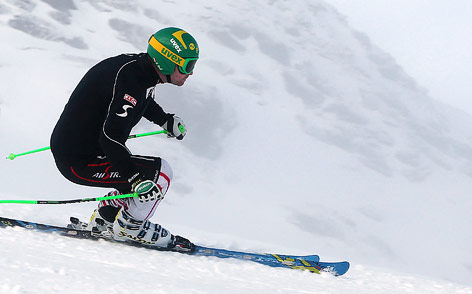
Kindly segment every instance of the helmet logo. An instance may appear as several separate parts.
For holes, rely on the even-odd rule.
[[[179,66],[183,66],[185,60],[180,57],[179,56],[175,54],[171,51],[164,47],[163,47],[160,53],[166,57],[166,58],[175,63],[179,65]]]
[[[174,38],[170,39],[170,41],[174,47],[177,51],[179,54],[182,50],[181,51],[180,47],[174,39],[172,39]]]
[[[157,61],[156,58],[153,58],[154,63],[156,64],[159,69],[159,70],[163,70],[163,69]]]
[[[183,45],[186,50],[187,48],[187,47],[184,41],[183,40],[182,35],[186,33],[189,34],[183,30],[179,30],[179,31],[173,33],[172,35]]]
[[[183,66],[186,60],[180,57],[176,54],[171,51],[163,45],[153,36],[150,40],[149,43],[152,48],[153,48],[167,59],[176,64],[180,66]],[[156,58],[154,58],[155,63],[156,62]]]

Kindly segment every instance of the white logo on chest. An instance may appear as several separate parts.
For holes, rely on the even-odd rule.
[[[123,107],[122,107],[124,111],[123,113],[116,113],[117,116],[122,117],[127,117],[128,113],[128,109],[131,108],[133,108],[133,106],[129,105],[123,105]]]

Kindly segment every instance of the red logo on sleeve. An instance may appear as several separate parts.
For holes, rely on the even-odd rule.
[[[134,106],[136,106],[137,102],[137,100],[128,94],[125,94],[124,96],[124,100],[128,101],[129,102]]]

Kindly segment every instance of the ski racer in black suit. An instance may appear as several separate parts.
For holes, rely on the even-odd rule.
[[[147,52],[139,54],[125,54],[103,60],[88,71],[74,90],[51,135],[51,149],[58,169],[69,180],[80,185],[115,188],[107,195],[137,193],[139,198],[135,197],[101,201],[92,216],[87,228],[104,233],[110,233],[118,242],[131,240],[154,246],[173,248],[177,250],[190,251],[194,249],[194,245],[185,238],[173,235],[167,230],[149,221],[168,189],[173,176],[172,170],[165,159],[157,157],[133,155],[125,144],[132,129],[143,117],[165,129],[169,136],[182,140],[186,134],[185,126],[181,118],[173,114],[166,113],[155,101],[155,88],[157,84],[170,83],[180,87],[192,73],[199,54],[198,44],[192,36],[182,29],[170,27],[158,31],[150,37]]]

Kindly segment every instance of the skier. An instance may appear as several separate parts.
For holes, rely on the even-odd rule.
[[[51,149],[57,166],[62,175],[72,182],[82,185],[99,187],[114,188],[108,195],[137,193],[139,198],[135,197],[113,200],[101,201],[92,215],[88,228],[96,232],[110,232],[116,241],[134,241],[153,246],[164,247],[185,251],[194,251],[194,245],[185,238],[171,234],[159,225],[149,221],[166,194],[173,176],[172,169],[164,159],[157,157],[133,155],[125,144],[131,130],[142,117],[160,126],[167,131],[169,136],[182,140],[186,134],[186,128],[181,118],[173,114],[167,113],[155,102],[155,87],[160,84],[170,83],[181,87],[192,73],[199,56],[199,46],[191,35],[182,29],[170,27],[159,30],[150,37],[146,53],[134,54],[124,54],[106,59],[91,68],[85,75],[72,93],[55,127],[51,137]]]

